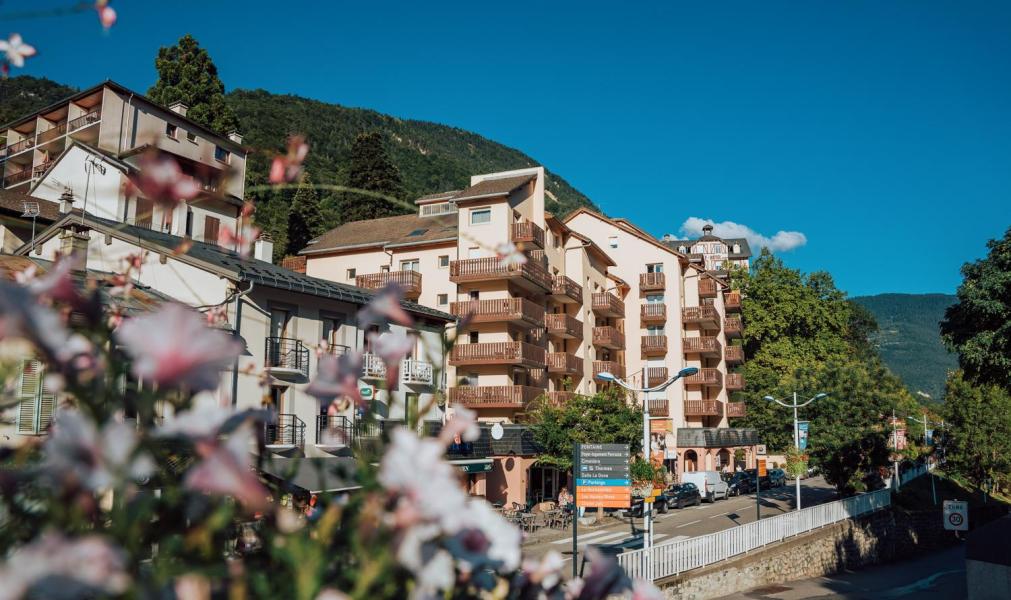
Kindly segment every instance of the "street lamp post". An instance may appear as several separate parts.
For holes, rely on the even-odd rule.
[[[929,445],[928,433],[929,423],[929,414],[925,408],[922,419],[910,416],[906,416],[907,419],[924,425],[924,446],[926,450]],[[925,463],[931,479],[931,482],[933,501],[936,506],[937,503],[936,491],[933,473],[930,469],[929,455]]]
[[[700,370],[695,367],[686,367],[669,379],[658,386],[635,388],[609,372],[601,372],[596,377],[600,380],[613,383],[634,394],[657,392],[664,391],[678,379],[696,374]],[[643,435],[642,446],[645,459],[650,461],[650,419],[648,399],[644,394],[643,399]],[[643,506],[643,550],[652,546],[652,504],[644,501]],[[652,561],[647,558],[647,580],[651,580]]]
[[[793,424],[795,449],[800,452],[799,439],[798,409],[802,407],[806,406],[816,400],[826,397],[828,394],[824,393],[820,393],[809,399],[805,403],[798,404],[796,392],[793,392],[793,404],[788,404],[771,396],[764,396],[765,400],[772,401],[785,407],[793,409]],[[801,495],[800,478],[799,473],[795,475],[796,499],[796,509],[801,510]]]

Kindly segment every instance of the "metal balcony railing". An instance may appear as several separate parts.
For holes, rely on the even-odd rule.
[[[298,447],[303,446],[304,442],[305,428],[305,423],[294,414],[290,414],[280,413],[275,415],[276,419],[274,423],[266,423],[264,426],[264,443],[268,446],[289,446]]]
[[[368,379],[380,379],[386,377],[387,370],[385,362],[378,355],[371,353],[365,353],[362,358],[363,370],[362,377]]]
[[[317,415],[316,424],[316,444],[322,446],[351,446],[353,442],[353,424],[351,420],[344,416],[321,415]]]
[[[433,381],[433,366],[430,362],[414,359],[406,359],[401,362],[400,369],[400,380],[402,384],[411,385],[432,385]]]
[[[68,124],[68,131],[72,132],[100,121],[100,111],[95,110],[69,121]]]
[[[265,368],[276,375],[287,374],[300,374],[307,378],[309,373],[309,361],[310,353],[308,348],[304,346],[300,340],[288,338],[267,337],[266,345]]]

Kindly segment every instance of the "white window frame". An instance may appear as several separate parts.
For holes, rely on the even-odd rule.
[[[489,225],[492,220],[491,207],[483,207],[481,208],[474,208],[470,210],[469,217],[469,222],[471,226]],[[479,214],[487,214],[487,221],[475,222],[475,216]]]

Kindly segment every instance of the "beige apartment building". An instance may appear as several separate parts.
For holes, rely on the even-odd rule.
[[[660,239],[664,244],[688,257],[689,262],[702,268],[716,276],[725,280],[732,269],[748,269],[750,265],[751,250],[749,242],[744,238],[721,238],[713,234],[714,228],[710,223],[702,227],[703,236],[693,239],[678,239],[671,234],[666,234]]]

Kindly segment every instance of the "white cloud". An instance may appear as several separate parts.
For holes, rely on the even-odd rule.
[[[702,227],[708,224],[713,225],[713,234],[718,237],[725,238],[745,238],[754,252],[763,247],[775,252],[789,251],[806,244],[807,238],[803,233],[796,231],[779,231],[770,238],[760,234],[747,226],[730,221],[717,222],[697,217],[690,217],[681,225],[680,232],[684,237],[697,237],[703,235]]]

